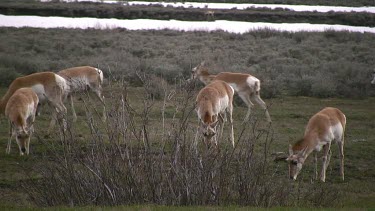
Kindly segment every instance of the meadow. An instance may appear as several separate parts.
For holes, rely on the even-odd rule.
[[[31,141],[31,154],[21,158],[13,141],[11,155],[4,154],[9,132],[7,122],[2,117],[0,134],[2,147],[0,181],[1,207],[7,208],[127,205],[133,206],[141,204],[152,209],[160,209],[155,205],[196,206],[217,206],[235,209],[239,206],[255,207],[362,208],[374,207],[375,189],[374,185],[375,171],[371,158],[375,148],[373,132],[375,125],[373,107],[375,102],[374,89],[370,84],[374,61],[375,50],[371,47],[375,37],[371,34],[327,31],[323,33],[289,33],[264,30],[239,35],[219,32],[130,31],[119,29],[109,30],[29,29],[0,28],[0,67],[1,95],[5,94],[6,88],[15,77],[45,70],[56,71],[73,66],[88,65],[98,67],[103,70],[107,79],[104,88],[107,105],[108,120],[104,123],[100,119],[101,105],[85,93],[76,99],[78,119],[76,123],[71,122],[68,113],[68,131],[64,132],[57,127],[55,132],[48,137],[45,130],[50,119],[50,109],[44,105],[41,116],[37,117],[35,137]],[[270,109],[272,125],[266,124],[264,115],[257,106],[249,123],[241,124],[246,109],[236,97],[234,111],[236,148],[232,150],[226,134],[220,142],[220,152],[208,149],[198,140],[198,147],[194,147],[197,122],[194,106],[194,99],[202,85],[198,82],[187,83],[191,69],[205,59],[215,72],[229,71],[250,73],[262,80],[262,95]],[[288,181],[286,163],[273,161],[273,152],[287,152],[288,146],[302,136],[307,121],[315,113],[327,106],[337,107],[345,113],[348,118],[345,149],[346,161],[346,181],[340,182],[337,147],[333,146],[333,156],[329,165],[326,184],[311,180],[313,167],[312,158],[308,159],[297,182]]]
[[[342,12],[331,12],[323,13],[314,11],[308,12],[298,12],[291,10],[281,8],[273,10],[265,8],[249,8],[245,10],[227,9],[209,9],[214,11],[214,17],[205,15],[205,9],[193,8],[184,8],[164,7],[160,5],[149,6],[145,5],[125,6],[121,4],[113,4],[91,3],[85,2],[65,3],[53,1],[46,3],[25,1],[2,1],[0,4],[0,13],[6,15],[26,15],[49,16],[74,17],[112,18],[121,19],[149,19],[168,20],[173,19],[185,21],[203,21],[226,20],[236,21],[259,22],[282,23],[300,23],[323,24],[335,24],[357,26],[375,26],[375,14],[363,12],[354,12],[350,13]]]
[[[4,150],[1,154],[1,204],[2,208],[49,207],[61,206],[126,205],[147,204],[156,210],[156,205],[199,206],[240,206],[263,207],[368,208],[373,207],[375,170],[372,164],[372,153],[375,149],[372,133],[375,125],[373,121],[374,115],[371,111],[375,99],[357,100],[332,98],[324,99],[305,97],[288,97],[268,99],[266,103],[270,106],[270,111],[273,122],[271,126],[267,125],[263,114],[259,108],[254,110],[251,121],[245,125],[240,124],[247,108],[236,106],[234,111],[236,147],[233,151],[226,133],[219,143],[220,152],[207,150],[198,138],[198,151],[195,151],[194,144],[197,122],[191,99],[199,88],[189,94],[181,90],[175,95],[164,100],[153,100],[144,88],[120,88],[112,84],[105,88],[105,94],[108,98],[108,119],[106,123],[100,122],[100,114],[96,113],[100,105],[86,95],[77,104],[78,122],[71,123],[67,133],[58,130],[47,138],[45,129],[50,119],[49,109],[44,107],[42,116],[37,117],[36,132],[31,144],[31,154],[26,157],[20,157],[14,141],[11,155],[5,154],[7,138],[7,123],[2,119],[1,145]],[[338,155],[338,148],[333,144],[331,164],[328,168],[326,183],[321,183],[313,180],[313,159],[309,157],[296,183],[287,178],[287,162],[273,162],[275,152],[287,152],[288,146],[302,136],[304,128],[310,116],[326,106],[338,107],[346,114],[348,121],[345,139],[345,162],[346,178],[345,182],[340,181]],[[119,96],[126,96],[125,105]],[[185,188],[190,190],[191,196],[187,195]],[[116,195],[113,199],[109,193]],[[96,174],[100,175],[100,179],[96,178]],[[214,190],[220,193],[209,192]]]

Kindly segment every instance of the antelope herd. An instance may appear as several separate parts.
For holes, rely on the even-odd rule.
[[[260,81],[255,77],[248,74],[227,72],[222,72],[216,75],[213,75],[208,72],[208,68],[205,66],[205,62],[203,62],[196,67],[192,69],[192,74],[191,79],[197,78],[206,85],[210,83],[215,80],[219,80],[223,81],[227,83],[237,92],[241,99],[245,102],[248,107],[248,110],[246,115],[244,121],[248,120],[251,113],[251,109],[254,105],[251,100],[253,100],[265,110],[265,114],[268,122],[272,122],[265,102],[261,99],[260,94]]]
[[[63,103],[64,98],[65,94],[65,90],[67,90],[67,84],[65,79],[58,75],[52,72],[41,72],[17,78],[11,83],[6,93],[3,97],[0,102],[0,108],[1,114],[4,114],[7,104],[12,95],[20,88],[25,88],[29,87],[35,92],[38,97],[40,103],[50,103],[55,109],[54,117],[58,116],[61,120],[62,113],[66,113],[66,108]],[[55,123],[55,118],[52,119],[49,129],[49,132],[53,127]]]
[[[104,78],[103,73],[100,69],[88,66],[70,68],[56,72],[41,72],[17,78],[10,85],[7,92],[0,101],[0,112],[8,118],[10,126],[9,139],[6,152],[10,154],[11,140],[15,135],[20,151],[20,155],[29,154],[29,145],[34,129],[35,116],[39,114],[39,105],[48,102],[54,109],[54,114],[49,127],[49,131],[55,126],[55,119],[64,120],[67,110],[63,103],[68,97],[72,108],[74,122],[77,118],[73,103],[73,94],[91,89],[103,105],[103,120],[106,120],[105,104],[102,87]],[[199,120],[198,127],[198,134],[202,134],[204,142],[208,145],[214,144],[218,148],[218,138],[223,136],[224,123],[228,118],[230,125],[230,140],[233,147],[235,146],[232,112],[233,112],[233,99],[235,91],[248,107],[244,120],[245,124],[249,119],[255,101],[264,111],[267,122],[271,123],[271,118],[266,103],[260,98],[260,80],[253,76],[248,74],[228,72],[223,72],[213,75],[209,73],[209,69],[203,61],[202,63],[192,69],[190,80],[199,79],[205,86],[198,93],[196,99],[196,112]],[[326,182],[326,171],[331,155],[331,144],[335,141],[339,145],[340,172],[343,181],[344,179],[344,136],[346,121],[345,115],[338,108],[327,107],[312,116],[307,124],[303,138],[289,147],[289,155],[282,159],[289,163],[289,178],[296,180],[307,157],[314,151],[315,171],[315,179],[318,179],[317,168],[317,153],[323,148],[323,162],[319,180]],[[371,83],[375,85],[375,70]]]
[[[29,140],[33,130],[32,123],[34,122],[35,116],[39,114],[39,105],[42,103],[49,103],[54,109],[53,116],[49,126],[48,133],[52,130],[56,123],[56,119],[63,122],[65,130],[66,124],[65,116],[67,110],[63,102],[70,97],[74,122],[76,119],[76,115],[73,104],[72,95],[78,92],[82,92],[88,89],[92,90],[104,105],[104,99],[102,92],[103,74],[101,70],[91,67],[86,66],[82,67],[76,67],[62,70],[56,74],[52,72],[40,72],[17,78],[11,83],[6,93],[0,101],[0,111],[10,120],[10,127],[13,132],[11,133],[6,153],[10,153],[10,141],[13,135],[17,135],[16,140],[20,147],[20,154],[29,153]],[[26,93],[37,96],[36,100],[33,98],[25,98]],[[30,110],[32,106],[36,110]],[[102,115],[105,116],[105,109]],[[23,88],[28,88],[26,92]]]

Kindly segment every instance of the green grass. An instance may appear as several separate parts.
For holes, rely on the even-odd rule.
[[[344,193],[344,198],[340,200],[340,206],[347,208],[366,208],[375,207],[375,171],[373,163],[373,153],[375,149],[375,139],[373,135],[375,124],[373,120],[375,116],[373,109],[375,98],[368,98],[363,100],[341,99],[334,98],[326,99],[321,99],[306,97],[285,97],[268,99],[265,102],[270,106],[270,112],[273,122],[272,127],[274,131],[274,140],[271,147],[271,152],[287,151],[288,145],[301,137],[308,119],[315,113],[327,106],[332,106],[340,109],[347,115],[347,127],[345,139],[346,172],[345,183],[339,180],[337,147],[332,146],[332,159],[327,174],[327,183],[333,185]],[[8,137],[8,126],[3,117],[1,124],[0,135],[1,142],[0,163],[0,207],[15,207],[24,208],[34,206],[18,184],[27,179],[24,170],[43,163],[40,156],[49,148],[48,143],[55,138],[44,138],[45,129],[49,122],[48,110],[44,106],[41,117],[37,117],[36,132],[43,141],[38,140],[34,137],[31,142],[31,155],[26,157],[20,157],[14,141],[13,140],[11,155],[4,154]],[[82,102],[76,100],[77,112],[79,119],[74,125],[81,138],[83,148],[85,148],[85,136],[90,133],[85,123],[85,113]],[[142,101],[138,96],[143,94],[143,88],[129,88],[127,93],[132,106],[140,111],[142,107]],[[299,179],[309,183],[313,167],[312,159],[308,158]],[[236,107],[234,111],[235,131],[237,135],[242,118],[246,111],[245,107]],[[151,115],[151,128],[161,123],[157,121],[153,121],[153,117],[160,115],[161,101],[157,101]],[[165,207],[143,205],[139,207],[127,207],[136,210],[140,209],[153,210],[165,209]],[[257,106],[252,114],[261,121],[266,120]],[[277,167],[282,169],[281,174],[287,175],[287,163],[279,163]],[[105,92],[106,96],[112,91],[107,86]],[[189,207],[181,207],[182,210],[189,210],[195,208]],[[201,207],[205,209],[218,209],[213,207]],[[191,121],[196,122],[195,113]],[[261,151],[263,146],[258,146],[257,150]],[[172,121],[168,117],[165,122]],[[5,93],[3,88],[0,93]],[[38,174],[33,176],[38,179]],[[219,209],[227,209],[225,206]],[[174,209],[172,206],[167,209]],[[174,107],[170,105],[170,110]]]

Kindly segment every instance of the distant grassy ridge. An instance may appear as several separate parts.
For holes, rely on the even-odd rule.
[[[52,2],[48,3],[32,2],[28,3],[22,2],[0,2],[0,13],[7,15],[27,15],[50,16],[77,17],[111,18],[126,19],[152,19],[167,20],[172,19],[188,21],[227,20],[237,21],[260,22],[289,23],[300,23],[302,22],[318,24],[337,24],[357,26],[375,26],[375,14],[367,13],[353,13],[331,12],[327,13],[309,12],[296,12],[284,9],[272,10],[264,8],[241,10],[227,10],[221,9],[215,10],[214,18],[205,16],[205,9],[187,8],[180,8],[164,7],[156,5],[154,6],[124,6],[120,4],[84,3],[64,3]]]
[[[250,0],[252,1],[244,0],[190,0],[185,2],[193,2],[214,3],[243,3],[264,4],[280,4],[301,5],[316,5],[337,6],[349,6],[353,7],[368,6],[375,6],[375,2],[372,0],[358,0],[354,1],[352,0],[306,0],[300,1],[302,0]],[[170,0],[166,0],[163,2],[174,2],[176,1]],[[153,0],[149,0],[147,1],[154,2],[159,2],[161,1]],[[179,1],[182,2],[184,1]]]

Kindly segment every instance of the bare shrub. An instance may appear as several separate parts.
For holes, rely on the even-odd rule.
[[[39,206],[53,206],[64,205],[73,206],[96,205],[123,205],[146,203],[165,205],[229,205],[233,204],[266,207],[276,206],[303,205],[307,204],[304,197],[309,196],[313,206],[325,200],[326,193],[323,187],[312,194],[304,190],[311,188],[310,184],[304,184],[303,192],[287,179],[284,173],[280,173],[279,167],[270,158],[269,148],[273,143],[273,127],[261,125],[254,117],[248,123],[238,127],[236,134],[236,147],[232,149],[225,131],[219,142],[219,148],[208,147],[200,141],[194,108],[197,82],[176,84],[176,90],[164,89],[162,105],[148,94],[143,96],[140,104],[134,104],[128,100],[128,88],[124,85],[115,84],[121,87],[112,93],[107,105],[108,117],[105,123],[100,121],[100,114],[89,100],[84,101],[86,113],[86,130],[90,131],[80,140],[81,129],[68,123],[67,132],[60,130],[56,135],[55,142],[44,143],[49,149],[44,155],[43,163],[35,166],[33,172],[37,172],[41,179],[31,179],[21,185],[35,204]],[[144,83],[146,92],[150,89],[146,78]],[[160,112],[160,116],[154,117],[153,112]]]
[[[168,82],[162,78],[155,75],[153,75],[137,73],[137,75],[139,79],[143,84],[146,90],[146,92],[150,97],[152,99],[156,100],[160,100],[165,97],[166,92],[171,89],[171,86],[169,86]]]

